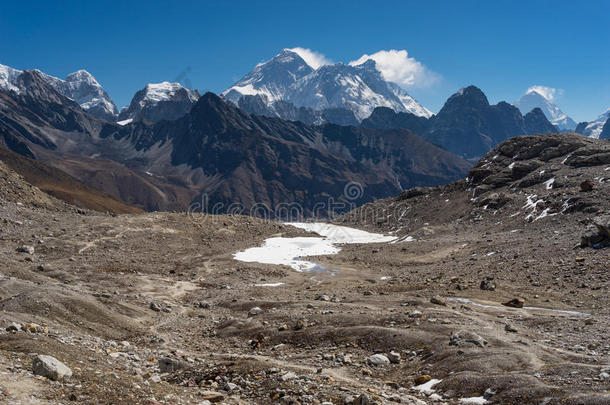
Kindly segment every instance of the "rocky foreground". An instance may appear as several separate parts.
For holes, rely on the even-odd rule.
[[[510,140],[483,158],[465,181],[444,187],[412,190],[395,198],[374,202],[339,219],[343,224],[397,235],[397,242],[345,246],[339,254],[314,258],[326,271],[302,274],[283,266],[236,262],[231,255],[273,236],[304,236],[305,232],[289,226],[243,217],[159,213],[111,216],[72,207],[46,195],[0,164],[0,376],[1,400],[10,403],[265,404],[269,403],[316,404],[461,404],[610,404],[610,273],[609,235],[605,220],[610,211],[610,146],[606,143],[564,134]]]

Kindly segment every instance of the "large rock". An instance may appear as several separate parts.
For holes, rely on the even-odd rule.
[[[388,365],[390,364],[390,360],[385,355],[381,354],[374,354],[367,359],[370,364],[374,366],[381,366]]]
[[[52,356],[44,355],[38,355],[34,358],[32,367],[33,373],[56,381],[63,381],[72,376],[72,372],[70,368]]]

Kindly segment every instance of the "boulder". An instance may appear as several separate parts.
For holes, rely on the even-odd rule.
[[[59,381],[63,381],[72,376],[72,372],[70,368],[52,356],[44,355],[38,355],[33,359],[32,369],[34,374],[37,375],[43,376],[52,380]]]
[[[390,360],[385,355],[381,354],[375,354],[371,356],[366,360],[372,365],[375,366],[383,366],[388,365],[390,364]]]

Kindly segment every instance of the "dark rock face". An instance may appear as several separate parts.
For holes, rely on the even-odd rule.
[[[584,134],[585,129],[588,124],[588,122],[581,122],[579,123],[578,123],[574,131],[575,132],[580,134]]]
[[[523,118],[517,108],[505,102],[501,102],[497,105],[491,106],[483,92],[474,86],[469,86],[450,97],[438,114],[431,118],[430,128],[425,137],[433,143],[439,145],[452,152],[467,158],[474,158],[483,155],[496,145],[512,136],[528,134]]]
[[[134,121],[138,121],[157,122],[163,120],[175,120],[183,116],[188,113],[199,97],[199,92],[187,89],[176,83],[171,83],[165,82],[157,84],[149,84],[143,89],[136,92],[129,106],[120,112],[118,120],[122,121],[130,119]]]
[[[400,112],[398,113],[387,107],[377,107],[369,117],[361,122],[362,128],[391,129],[400,128],[407,129],[421,136],[425,134],[428,128],[428,124],[429,120],[427,118],[418,116],[410,113]]]
[[[239,203],[246,207],[251,207],[258,203],[273,207],[281,203],[294,202],[302,205],[307,213],[311,213],[313,206],[331,197],[338,200],[342,198],[345,185],[351,181],[363,184],[362,201],[369,201],[376,196],[390,196],[406,185],[431,185],[439,181],[439,173],[448,180],[457,179],[468,164],[411,133],[403,130],[381,131],[339,126],[330,124],[320,127],[309,127],[299,122],[289,122],[278,119],[249,115],[223,101],[209,92],[193,108],[190,114],[172,125],[160,123],[154,130],[156,138],[149,140],[152,144],[171,140],[173,145],[172,161],[175,165],[186,164],[192,167],[201,167],[206,174],[218,174],[222,179],[215,190],[205,190],[211,202],[223,204]]]
[[[609,118],[604,125],[599,139],[610,139],[610,118]]]
[[[557,132],[556,128],[549,122],[540,109],[535,109],[524,117],[517,108],[505,102],[501,102],[496,105],[490,105],[484,93],[479,89],[470,85],[451,96],[438,114],[428,119],[407,113],[396,113],[389,109],[382,107],[376,108],[368,119],[363,120],[361,126],[384,129],[393,128],[403,128],[408,129],[422,136],[427,140],[467,159],[473,159],[481,156],[506,139],[520,135]]]
[[[542,134],[558,132],[558,128],[551,124],[546,117],[543,112],[540,108],[535,108],[524,116],[524,121],[526,129],[528,134]]]

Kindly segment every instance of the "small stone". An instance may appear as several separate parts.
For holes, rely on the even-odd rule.
[[[34,254],[35,250],[33,246],[28,245],[24,245],[17,248],[17,252],[29,254]]]
[[[593,325],[595,322],[596,321],[592,318],[588,318],[584,321],[585,325]]]
[[[17,332],[21,330],[21,325],[17,323],[13,322],[6,328],[6,331],[11,332]]]
[[[330,297],[327,295],[320,295],[316,297],[315,300],[320,301],[330,301]]]
[[[205,401],[209,401],[213,403],[221,402],[224,398],[224,394],[214,391],[205,391],[201,392],[201,399]]]
[[[517,329],[513,326],[509,324],[506,324],[504,329],[508,332],[515,333],[517,332]]]
[[[43,333],[46,329],[35,323],[26,323],[20,328],[24,331],[32,333]]]
[[[59,381],[63,381],[72,376],[72,372],[70,368],[52,356],[44,355],[38,355],[33,359],[32,369],[34,374],[37,375],[43,376],[52,380]]]
[[[486,278],[487,279],[482,280],[480,284],[480,288],[481,290],[490,291],[495,291],[496,287],[496,286],[491,280]]]
[[[307,328],[308,324],[308,323],[307,319],[303,318],[297,321],[294,328],[296,330],[301,330]]]
[[[422,313],[421,311],[416,310],[409,312],[409,317],[412,318],[421,318],[423,314]]]
[[[393,351],[392,351],[386,355],[392,364],[398,364],[401,362],[401,358],[400,353]]]
[[[525,300],[522,298],[515,298],[511,300],[501,304],[504,306],[516,308],[523,308]]]
[[[419,385],[424,384],[432,380],[432,378],[431,376],[426,374],[427,375],[421,375],[415,378],[414,381],[415,385]]]
[[[575,262],[580,263],[584,262],[585,260],[585,258],[581,257],[576,257],[575,260]]]
[[[588,192],[592,191],[594,187],[594,183],[589,180],[586,180],[580,183],[580,191],[583,192]]]
[[[239,386],[236,384],[229,382],[225,385],[224,390],[228,392],[233,392],[239,389]]]
[[[430,299],[430,301],[431,303],[437,305],[446,306],[447,304],[446,300],[445,299],[438,295],[435,296]]]
[[[371,356],[366,360],[372,365],[375,366],[383,366],[388,365],[390,364],[390,360],[385,355],[381,354],[375,354]]]
[[[460,331],[452,333],[449,344],[457,346],[462,346],[466,343],[472,344],[480,347],[484,347],[488,342],[483,338],[477,334],[473,332],[465,330],[460,330]]]
[[[352,404],[355,405],[370,405],[373,403],[367,394],[362,394],[353,400]]]
[[[289,372],[286,373],[280,376],[280,380],[284,382],[297,378],[297,375],[294,373],[289,371]]]
[[[186,367],[187,365],[185,362],[167,357],[161,357],[158,361],[159,368],[161,373],[170,373],[175,371]]]
[[[211,308],[211,304],[210,303],[205,301],[202,301],[198,303],[198,307],[202,309],[207,309]]]
[[[248,313],[248,317],[253,317],[258,315],[262,313],[264,311],[259,307],[254,307],[250,309]]]

